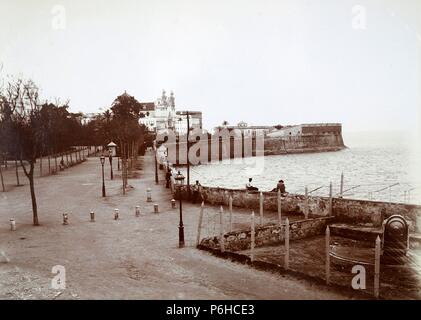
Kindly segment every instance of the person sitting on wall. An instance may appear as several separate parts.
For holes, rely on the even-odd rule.
[[[62,158],[59,165],[60,172],[61,170],[62,172],[65,168],[64,160]]]
[[[252,183],[252,178],[249,178],[249,182],[246,185],[246,189],[249,191],[258,191],[258,188],[253,186],[252,187],[251,181]]]
[[[195,203],[199,200],[200,201],[204,200],[202,199],[201,190],[201,185],[197,179],[196,182],[192,187],[193,195],[193,203]]]
[[[280,194],[285,194],[286,192],[286,188],[283,180],[279,180],[277,186],[276,191],[280,191],[282,193]]]

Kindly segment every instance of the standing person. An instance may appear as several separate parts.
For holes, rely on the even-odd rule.
[[[169,188],[170,187],[170,183],[172,174],[171,170],[168,166],[166,174],[166,188]]]
[[[256,187],[252,186],[251,181],[252,183],[252,178],[249,178],[249,181],[246,185],[246,189],[249,191],[256,191],[259,189]]]
[[[196,181],[192,188],[193,192],[193,203],[196,203],[197,200],[202,200],[201,193],[201,185],[197,179]]]

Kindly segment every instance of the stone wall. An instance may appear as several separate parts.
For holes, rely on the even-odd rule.
[[[265,150],[265,155],[276,155],[290,153],[324,152],[329,151],[337,151],[345,148],[341,134],[327,134],[321,135],[314,135],[291,137],[285,137],[281,138],[277,137],[266,137],[264,142]]]
[[[323,234],[325,231],[327,224],[332,218],[323,218],[325,217],[296,221],[290,223],[290,240],[296,240],[318,235]],[[272,224],[270,225],[256,226],[255,231],[255,247],[259,247],[271,245],[278,245],[284,243],[285,231],[285,224],[280,226]],[[250,249],[251,239],[251,228],[246,230],[235,231],[224,234],[224,246],[227,251],[237,251]],[[219,237],[204,238],[200,243],[200,245],[208,248],[215,249],[220,248]]]
[[[361,200],[348,199],[344,198],[332,198],[332,214],[338,222],[360,225],[375,226],[380,226],[384,218],[397,214],[403,215],[410,225],[410,231],[419,231],[421,223],[416,223],[421,215],[421,206],[408,204]],[[257,212],[259,209],[259,192],[249,192],[245,190],[216,188],[210,187],[202,187],[202,195],[205,202],[214,205],[228,205],[230,194],[233,198],[233,206],[237,207],[248,208]],[[281,197],[281,205],[283,213],[300,215],[304,215],[305,207],[305,195],[288,194]],[[309,196],[309,217],[325,217],[329,215],[329,197],[321,197]],[[277,211],[277,193],[273,192],[263,192],[264,200],[264,211]],[[187,188],[185,185],[182,189],[183,198],[187,200]]]
[[[322,152],[337,151],[345,148],[341,134],[328,133],[330,134],[317,134],[282,137],[269,137],[265,136],[263,143],[257,143],[256,137],[248,136],[244,137],[238,136],[219,140],[214,137],[209,136],[206,141],[206,136],[198,140],[194,134],[190,137],[190,141],[189,145],[191,150],[196,143],[195,152],[197,156],[190,156],[190,159],[197,158],[197,163],[190,163],[194,165],[209,163],[213,161],[237,158],[249,157],[259,155],[277,155],[293,153],[303,153]],[[168,159],[171,163],[179,165],[187,165],[187,147],[186,136],[179,141],[170,143],[162,141],[164,148],[169,148]]]

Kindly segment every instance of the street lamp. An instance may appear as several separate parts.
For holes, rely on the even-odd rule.
[[[179,204],[180,211],[179,209],[180,214],[179,229],[179,248],[183,248],[185,244],[184,241],[184,228],[182,216],[182,185],[183,187],[185,177],[182,175],[180,171],[178,171],[178,172],[175,176],[175,181],[176,185],[178,188],[178,194],[180,206]]]
[[[112,159],[112,150],[109,150],[109,161],[111,170],[110,177],[111,175],[111,180],[113,180],[113,174]]]
[[[100,160],[102,167],[102,197],[105,197],[106,196],[105,191],[105,187],[104,170],[105,158],[106,157],[102,156],[101,155]]]
[[[153,143],[154,153],[155,172],[155,183],[157,184],[159,183],[158,176],[158,172],[157,155],[157,150],[156,139]]]

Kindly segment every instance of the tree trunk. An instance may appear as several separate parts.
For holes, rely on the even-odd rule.
[[[41,154],[40,159],[40,177],[42,177],[42,159],[43,159]]]
[[[36,159],[33,159],[29,161],[30,168],[28,173],[28,171],[23,162],[22,158],[21,157],[20,162],[26,177],[28,178],[30,186],[31,199],[32,203],[33,219],[33,224],[34,226],[38,226],[39,224],[37,212],[37,205],[35,192],[34,183],[34,170]]]
[[[18,162],[16,157],[15,160],[15,170],[16,176],[17,186],[20,186],[19,176],[18,167]]]
[[[30,164],[31,168],[29,172],[29,176],[28,177],[30,185],[30,189],[32,205],[33,217],[33,224],[34,226],[38,226],[39,224],[37,212],[37,205],[35,192],[34,185],[34,164],[32,163]]]
[[[0,176],[2,187],[2,191],[5,192],[5,188],[3,175],[2,171],[1,164],[0,162]]]
[[[50,154],[48,154],[48,166],[49,176],[51,173],[51,161]]]

